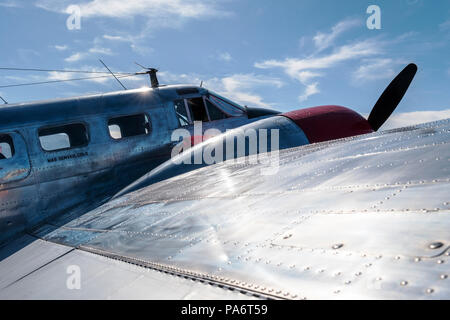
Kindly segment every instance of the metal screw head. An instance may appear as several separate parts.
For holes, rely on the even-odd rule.
[[[443,274],[440,276],[440,280],[441,278],[443,280],[448,278],[448,275],[447,274]]]
[[[434,292],[434,289],[430,288],[429,288],[425,291],[429,294],[430,294]]]
[[[432,250],[440,248],[444,245],[442,242],[432,242],[434,243],[430,243],[428,247],[430,248],[428,249],[434,249]]]
[[[408,282],[406,281],[401,281],[400,285],[403,286],[409,285],[408,284]]]
[[[332,247],[333,250],[336,250],[341,248],[345,245],[341,243],[338,244],[334,244]]]

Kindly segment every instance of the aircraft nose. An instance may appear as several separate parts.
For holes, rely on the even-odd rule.
[[[356,112],[347,108],[339,106],[329,105],[297,110],[281,114],[296,123],[304,132],[311,143],[321,142],[331,140],[375,132],[374,131],[366,119]]]

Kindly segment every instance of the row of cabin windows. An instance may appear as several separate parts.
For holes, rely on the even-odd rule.
[[[56,151],[85,146],[89,143],[89,134],[85,125],[81,123],[76,123],[64,125],[41,128],[38,131],[39,142],[43,150],[48,151]],[[149,134],[151,130],[151,125],[147,114],[138,114],[113,118],[108,121],[108,127],[111,138],[117,140],[129,137]],[[4,134],[0,134],[0,160],[8,159],[14,157],[14,145],[11,136]]]
[[[185,126],[197,121],[205,122],[219,120],[231,117],[236,117],[241,116],[245,113],[241,109],[222,99],[209,94],[209,97],[200,97],[184,99],[174,101],[174,107],[180,126]]]
[[[224,119],[230,117],[237,117],[243,115],[244,111],[221,98],[212,95],[206,97],[200,97],[177,100],[174,103],[175,110],[180,126],[185,126],[197,121],[202,121],[204,122]],[[85,146],[89,143],[89,134],[85,125],[81,123],[76,123],[72,124],[62,125],[57,126],[40,128],[38,131],[38,135],[41,147],[46,151],[56,151]],[[118,117],[113,118],[108,121],[108,126],[110,137],[116,140],[129,137],[149,134],[151,130],[151,124],[146,114],[137,114]],[[12,138],[6,134],[0,134],[0,160],[12,158],[15,152]]]

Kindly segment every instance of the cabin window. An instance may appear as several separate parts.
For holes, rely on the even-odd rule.
[[[39,138],[41,146],[45,151],[55,151],[85,146],[89,143],[89,138],[87,130],[84,124],[78,123],[72,124],[43,128],[39,129]]]
[[[180,126],[185,126],[189,124],[189,119],[187,114],[186,107],[184,101],[185,100],[178,100],[174,101],[174,107],[177,118]]]
[[[113,118],[108,121],[108,125],[110,136],[114,139],[118,140],[123,138],[141,135],[146,135],[150,133],[151,127],[149,120],[146,114],[139,114],[137,115],[132,115]]]
[[[244,111],[240,108],[221,98],[211,94],[209,97],[210,100],[227,114],[232,117],[238,117],[243,115]]]
[[[4,134],[0,134],[0,160],[11,159],[14,155],[14,145],[11,136]]]
[[[189,111],[190,111],[191,119],[193,121],[201,121],[205,122],[209,121],[207,112],[205,108],[203,98],[200,97],[196,98],[186,99]]]

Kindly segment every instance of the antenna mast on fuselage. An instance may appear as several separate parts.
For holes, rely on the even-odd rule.
[[[151,68],[145,67],[136,62],[134,63],[147,71],[143,72],[140,72],[136,73],[136,75],[141,74],[148,74],[150,78],[151,86],[153,88],[158,88],[159,86],[159,81],[158,81],[156,73],[158,72],[158,70],[154,68]]]

